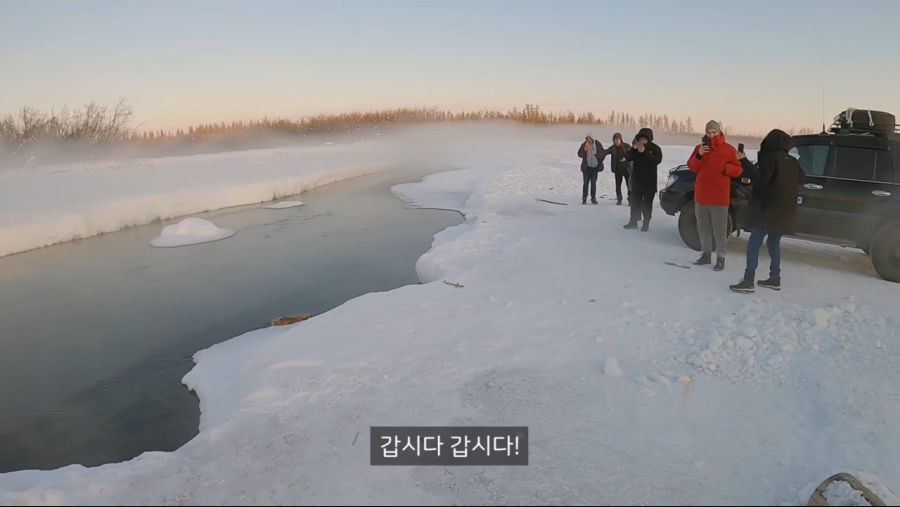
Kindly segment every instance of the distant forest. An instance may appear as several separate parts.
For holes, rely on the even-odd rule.
[[[51,147],[57,155],[71,148],[111,146],[136,148],[157,146],[182,147],[198,142],[229,140],[227,145],[236,148],[248,146],[238,140],[257,139],[264,137],[305,137],[309,135],[349,133],[355,128],[433,122],[488,121],[510,121],[538,125],[564,125],[581,124],[635,129],[648,126],[662,133],[677,134],[693,134],[697,128],[690,117],[681,120],[658,114],[635,115],[614,111],[603,117],[593,113],[545,112],[536,104],[527,104],[520,110],[516,108],[509,111],[483,110],[471,112],[456,112],[432,108],[401,108],[390,110],[320,115],[294,120],[264,118],[258,121],[202,124],[174,130],[146,130],[134,124],[133,111],[124,100],[111,107],[90,103],[81,108],[44,111],[25,106],[15,114],[9,114],[0,119],[0,149],[8,155],[26,155],[37,148]],[[758,137],[759,133],[729,132],[735,135]],[[791,133],[812,133],[811,128]]]

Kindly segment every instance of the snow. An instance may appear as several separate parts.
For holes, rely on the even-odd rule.
[[[268,209],[284,209],[298,207],[302,206],[306,203],[300,201],[293,200],[295,201],[284,201],[263,206],[263,208]]]
[[[52,165],[0,171],[0,256],[119,230],[124,228],[226,207],[271,201],[342,180],[373,173],[393,164],[392,154],[376,143],[360,143],[342,147],[340,151],[319,146],[296,147],[203,155]]]
[[[612,377],[618,377],[622,376],[623,372],[618,362],[614,357],[607,359],[604,367],[604,371],[607,376]]]
[[[824,494],[828,504],[832,506],[858,506],[862,507],[871,505],[860,492],[855,489],[846,481],[834,481],[826,487]]]
[[[900,317],[894,309],[900,286],[876,278],[861,252],[791,241],[783,246],[783,290],[737,296],[726,288],[742,275],[745,238],[731,241],[727,272],[666,266],[665,261],[687,264],[696,255],[679,240],[674,219],[656,207],[649,233],[622,230],[629,211],[605,197],[599,206],[580,206],[581,179],[572,142],[488,139],[454,162],[459,169],[393,188],[411,206],[459,209],[467,221],[439,233],[415,267],[424,284],[363,296],[298,325],[250,332],[195,354],[196,366],[183,380],[201,398],[200,434],[175,453],[149,452],[129,462],[90,469],[75,465],[54,471],[23,471],[0,476],[0,503],[381,504],[797,504],[804,488],[839,470],[863,470],[881,494],[900,484],[900,435],[894,429],[900,417]],[[369,426],[526,425],[531,434],[529,467],[369,467]],[[666,170],[689,157],[690,147],[663,146]],[[601,173],[599,194],[614,195],[609,171]],[[566,206],[537,202],[535,196],[570,203]]]
[[[182,220],[176,224],[167,226],[163,229],[161,235],[150,241],[150,246],[161,248],[187,246],[217,241],[228,238],[234,235],[236,231],[217,227],[212,221],[191,217]]]

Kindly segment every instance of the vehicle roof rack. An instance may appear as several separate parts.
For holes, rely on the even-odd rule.
[[[841,135],[854,135],[876,137],[892,137],[900,135],[900,125],[895,125],[892,133],[886,133],[865,129],[854,129],[842,124],[839,120],[836,120],[827,131],[822,133],[829,133]]]
[[[847,116],[851,114],[855,110],[851,108],[846,111],[839,114],[835,117],[831,126],[827,132],[823,129],[823,133],[830,133],[841,135],[855,135],[873,137],[892,137],[900,135],[900,125],[895,124],[892,132],[879,131],[869,128],[863,129],[853,128],[852,122],[848,124],[847,120]]]

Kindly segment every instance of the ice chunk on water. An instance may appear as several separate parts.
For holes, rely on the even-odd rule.
[[[273,203],[263,206],[263,208],[268,209],[283,209],[303,206],[306,204],[301,201],[281,201],[283,202]]]
[[[236,233],[234,230],[219,228],[211,221],[194,217],[184,219],[176,224],[166,226],[160,235],[150,241],[150,246],[163,248],[185,246],[198,244],[221,240],[232,236]]]

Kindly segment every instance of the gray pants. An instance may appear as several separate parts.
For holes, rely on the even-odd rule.
[[[695,203],[698,230],[701,244],[701,249],[703,254],[711,254],[713,246],[713,240],[715,243],[717,257],[725,259],[726,254],[728,211],[728,206],[707,206]]]

